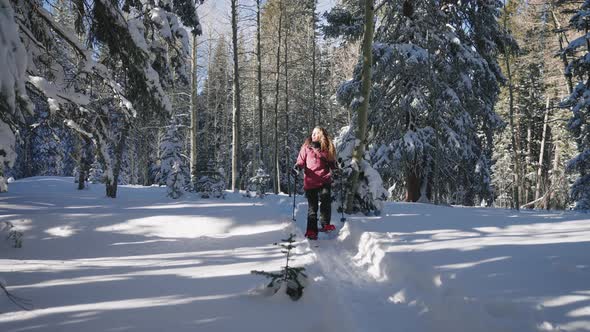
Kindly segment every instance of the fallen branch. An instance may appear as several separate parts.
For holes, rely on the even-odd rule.
[[[0,281],[0,287],[4,292],[11,302],[13,302],[15,305],[24,310],[29,311],[33,309],[33,306],[31,300],[19,297],[9,292],[6,287],[4,283]]]
[[[539,198],[527,203],[520,206],[520,209],[528,208],[530,206],[542,201],[546,198],[548,194],[552,194],[555,190],[555,186],[551,186],[543,195],[544,196],[539,197]]]

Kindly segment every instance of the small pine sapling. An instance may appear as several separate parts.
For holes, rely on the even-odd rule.
[[[23,233],[14,229],[13,230],[14,226],[11,222],[5,220],[4,225],[0,230],[0,231],[4,231],[8,233],[7,237],[5,238],[9,241],[13,241],[13,247],[16,248],[22,248],[22,241]]]
[[[266,194],[266,192],[270,186],[271,178],[269,174],[262,168],[258,168],[254,177],[249,178],[248,183],[246,187],[246,197],[253,197],[251,192],[255,192],[254,197],[263,198]]]
[[[89,182],[95,184],[100,183],[104,183],[105,179],[105,177],[102,164],[97,160],[91,165],[91,166],[88,177]]]
[[[196,190],[200,193],[201,198],[225,198],[225,179],[221,171],[214,171],[210,172],[204,172],[197,182],[196,186]]]
[[[303,296],[303,290],[307,283],[307,275],[304,273],[305,269],[304,267],[293,267],[289,266],[289,262],[293,260],[291,257],[291,250],[295,248],[294,242],[295,234],[291,233],[287,239],[282,239],[280,244],[274,243],[285,249],[280,251],[286,254],[286,264],[280,272],[251,271],[252,274],[262,275],[271,279],[270,283],[266,286],[269,288],[275,293],[284,285],[286,286],[286,292],[294,302]]]

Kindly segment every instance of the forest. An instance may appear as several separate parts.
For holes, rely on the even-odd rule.
[[[334,195],[346,195],[346,212],[378,213],[384,201],[428,202],[445,205],[483,206],[522,209],[590,210],[590,0],[340,0],[326,12],[318,12],[317,0],[228,0],[227,30],[198,18],[204,0],[0,0],[0,192],[9,191],[12,180],[45,175],[74,177],[73,190],[82,190],[90,183],[104,183],[107,197],[116,198],[118,185],[166,186],[169,197],[178,198],[185,192],[198,192],[204,197],[220,197],[225,190],[245,190],[250,195],[302,192],[301,185],[290,173],[301,146],[316,125],[326,128],[334,140],[343,174],[336,179]]]

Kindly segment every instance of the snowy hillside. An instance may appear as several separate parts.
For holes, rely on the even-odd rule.
[[[10,220],[24,235],[22,248],[11,248],[11,242],[0,238],[0,276],[13,294],[33,301],[32,311],[21,311],[2,294],[0,298],[0,331],[301,331],[470,331],[590,331],[590,215],[576,213],[444,207],[413,203],[387,203],[381,217],[347,216],[346,224],[341,224],[334,208],[333,218],[339,232],[337,239],[308,242],[303,237],[307,207],[302,197],[297,197],[297,223],[291,223],[292,197],[268,195],[264,200],[245,198],[229,191],[225,200],[204,200],[188,194],[178,201],[166,198],[166,188],[122,186],[117,199],[106,199],[103,185],[91,185],[89,190],[76,191],[71,178],[37,177],[19,180],[11,184],[10,192],[0,194],[0,224]],[[287,236],[289,232],[297,233],[296,266],[306,266],[310,281],[301,300],[294,302],[282,293],[267,298],[259,293],[267,282],[263,277],[250,274],[251,270],[279,270],[285,257],[274,243]]]

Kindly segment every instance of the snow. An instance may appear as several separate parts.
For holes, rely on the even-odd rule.
[[[0,35],[0,94],[6,103],[9,111],[12,112],[16,109],[16,99],[18,95],[26,99],[26,91],[24,83],[24,77],[26,72],[27,60],[26,50],[20,39],[18,31],[18,27],[14,20],[15,14],[9,0],[0,0]]]
[[[135,45],[145,52],[147,54],[149,54],[148,47],[147,43],[144,37],[145,33],[145,27],[141,19],[136,17],[140,17],[138,13],[134,10],[132,10],[130,16],[127,21],[127,25],[129,33]]]
[[[49,81],[42,77],[30,75],[28,77],[28,82],[35,86],[38,89],[47,97],[47,101],[49,105],[49,109],[53,112],[59,111],[63,105],[71,103],[82,106],[90,103],[89,97],[78,93],[66,91],[60,91],[57,85]]]
[[[428,58],[428,51],[417,45],[407,44],[395,44],[391,47],[400,54],[405,55],[406,59],[404,60],[409,63],[422,64],[426,62]]]
[[[0,173],[4,164],[11,167],[16,159],[17,158],[15,145],[16,143],[16,138],[9,125],[4,122],[0,119]]]
[[[64,120],[64,124],[68,127],[76,131],[77,132],[81,133],[87,137],[89,138],[93,138],[93,135],[90,133],[81,128],[76,122],[70,119],[66,120]],[[80,107],[81,111],[85,111],[87,110],[82,107]]]
[[[166,11],[160,8],[155,8],[150,11],[151,16],[150,18],[157,24],[160,29],[160,33],[164,38],[168,39],[172,38],[172,33],[170,29],[170,24],[168,21],[168,16]]]
[[[347,215],[343,225],[333,205],[333,218],[338,230],[337,239],[308,242],[302,238],[307,210],[305,199],[297,195],[296,222],[291,222],[292,196],[268,195],[263,199],[244,198],[241,193],[226,192],[226,199],[202,199],[190,192],[176,200],[166,197],[166,187],[119,186],[118,199],[105,198],[103,184],[91,184],[88,190],[77,191],[72,178],[36,177],[14,180],[8,193],[0,194],[0,223],[11,222],[24,236],[22,249],[13,248],[0,237],[0,276],[12,294],[33,301],[34,310],[21,311],[4,296],[0,296],[0,330],[4,332],[29,331],[277,331],[403,331],[407,332],[504,331],[590,331],[590,258],[590,215],[572,212],[534,211],[518,212],[504,209],[447,207],[416,203],[385,203],[380,216]],[[278,271],[285,260],[276,243],[292,232],[297,234],[294,265],[305,267],[310,280],[300,301],[292,302],[286,294],[271,295],[264,293],[265,277],[250,274],[251,270]]]

